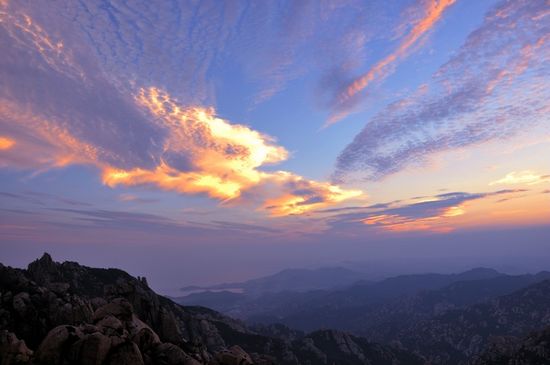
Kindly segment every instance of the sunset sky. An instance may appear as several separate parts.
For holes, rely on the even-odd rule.
[[[497,265],[518,269],[550,260],[550,2],[545,0],[481,1],[455,0],[349,1],[48,1],[0,0],[0,262],[18,267],[48,250],[57,260],[73,260],[95,266],[118,266],[137,275],[146,275],[157,289],[168,291],[183,285],[246,279],[288,267],[310,267],[356,263],[402,263],[426,262]]]

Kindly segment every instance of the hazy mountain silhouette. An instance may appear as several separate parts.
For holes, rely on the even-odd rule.
[[[181,306],[151,290],[144,278],[135,278],[120,270],[90,268],[73,262],[55,263],[47,253],[42,258],[31,263],[25,271],[0,265],[0,364],[162,364],[207,365],[286,364],[298,365],[305,364],[423,364],[421,358],[406,351],[374,343],[339,331],[327,330],[292,337],[268,336],[266,328],[262,334],[249,328],[242,323],[206,308]]]
[[[367,279],[367,275],[362,273],[339,267],[327,267],[316,269],[289,269],[283,270],[275,274],[242,282],[226,283],[204,287],[198,286],[188,286],[181,289],[183,291],[195,291],[199,290],[210,291],[217,291],[225,289],[238,289],[250,296],[256,296],[261,294],[285,291],[295,291],[299,292],[322,289],[332,289],[347,286],[358,281]]]

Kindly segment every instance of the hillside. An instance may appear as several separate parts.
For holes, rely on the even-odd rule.
[[[135,278],[120,270],[89,268],[74,262],[55,263],[47,253],[42,258],[31,263],[25,271],[0,265],[0,342],[1,364],[164,364],[207,365],[256,364],[370,364],[421,364],[422,360],[417,356],[404,351],[376,344],[338,331],[326,330],[295,338],[270,337],[247,328],[244,324],[211,310],[200,307],[184,307],[156,294],[148,286],[145,278]]]

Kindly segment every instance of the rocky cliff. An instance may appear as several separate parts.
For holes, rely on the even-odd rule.
[[[149,288],[144,278],[135,278],[121,270],[89,268],[74,262],[56,263],[48,254],[31,263],[25,271],[0,265],[0,364],[182,364],[186,365],[281,364],[295,365],[320,364],[393,364],[422,364],[421,358],[404,351],[372,343],[342,332],[326,330],[299,337],[286,338],[257,333],[239,322],[206,308],[181,306],[157,294]]]

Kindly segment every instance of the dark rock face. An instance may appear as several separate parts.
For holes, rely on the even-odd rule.
[[[498,365],[503,364],[526,365],[543,365],[550,364],[550,326],[544,329],[533,333],[523,339],[519,339],[514,337],[501,337],[493,338],[489,347],[484,353],[472,361],[471,364],[476,365]]]
[[[402,326],[394,325],[385,335],[399,342],[400,346],[411,351],[424,354],[430,362],[435,364],[466,363],[472,358],[481,353],[495,336],[523,336],[533,330],[550,325],[550,280],[547,280],[508,295],[496,298],[489,301],[457,310],[451,310],[433,317],[408,323]]]
[[[277,338],[258,334],[241,323],[206,308],[181,306],[152,292],[144,278],[137,279],[120,270],[88,268],[73,262],[55,263],[47,253],[42,258],[31,263],[26,271],[0,265],[0,364],[80,364],[207,365],[260,364],[264,365],[349,364],[422,364],[417,356],[337,332],[321,332],[304,337]]]
[[[33,355],[33,353],[26,345],[24,341],[18,339],[15,334],[12,333],[5,330],[0,330],[0,364],[25,364],[29,363]]]

